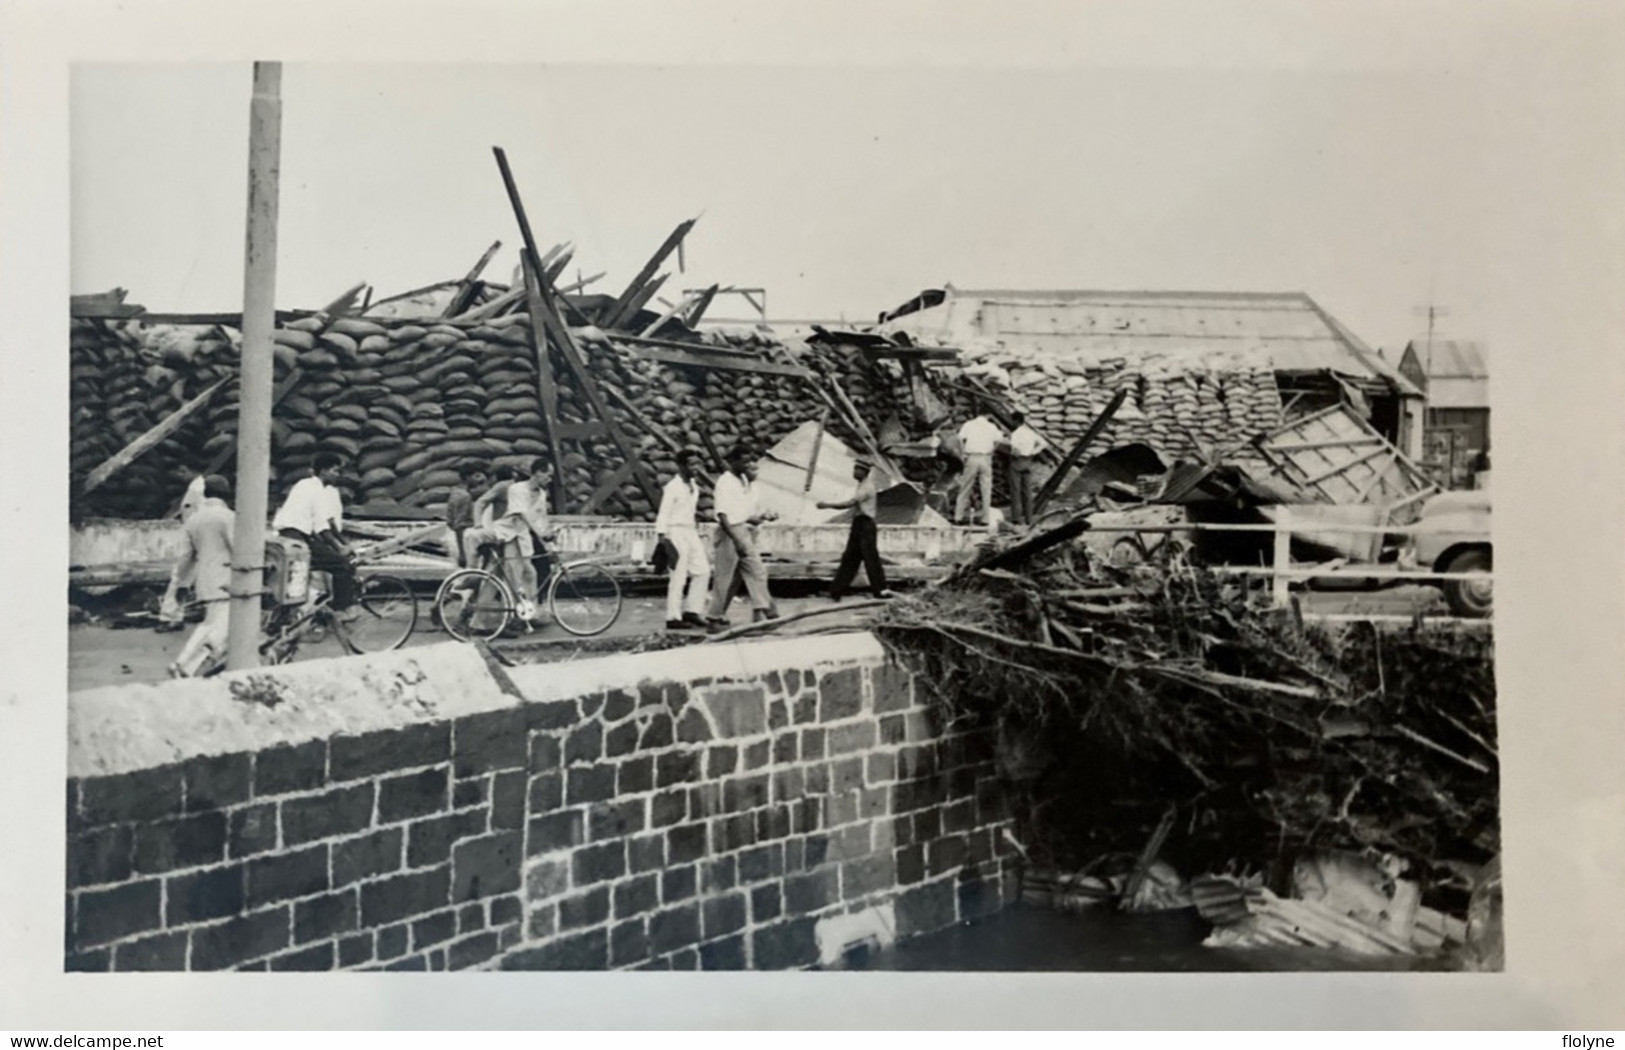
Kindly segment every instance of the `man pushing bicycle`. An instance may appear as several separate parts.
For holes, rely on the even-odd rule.
[[[547,488],[553,476],[551,466],[544,457],[536,457],[518,471],[519,477],[498,482],[476,500],[473,509],[474,521],[483,521],[486,510],[491,510],[492,522],[467,529],[463,537],[465,562],[470,565],[479,564],[478,552],[482,546],[501,547],[503,574],[517,599],[519,615],[526,620],[534,619],[536,612],[534,600],[538,591],[538,577],[533,559],[538,556],[538,546],[549,534]],[[546,558],[548,552],[543,543],[539,555]]]

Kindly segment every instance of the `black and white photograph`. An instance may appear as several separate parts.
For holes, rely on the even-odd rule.
[[[1146,42],[1166,22],[1115,5],[1015,5],[1008,20],[1055,38],[1027,60],[965,28],[941,57],[870,39],[860,19],[709,58],[686,31],[625,60],[508,44],[497,55],[304,57],[240,34],[228,52],[92,53],[67,62],[61,88],[65,285],[45,287],[52,599],[30,622],[63,635],[48,720],[29,748],[63,754],[40,823],[62,844],[29,878],[62,905],[61,950],[36,964],[73,983],[108,974],[836,972],[939,975],[1316,975],[1317,980],[1504,982],[1544,951],[1519,937],[1553,903],[1539,870],[1502,881],[1533,849],[1551,850],[1560,826],[1611,828],[1619,796],[1581,787],[1572,818],[1520,802],[1521,782],[1565,761],[1522,727],[1587,736],[1621,728],[1617,657],[1598,657],[1559,624],[1556,577],[1528,568],[1532,550],[1573,563],[1582,517],[1613,513],[1600,460],[1586,490],[1540,481],[1549,460],[1619,450],[1617,417],[1585,421],[1546,375],[1605,350],[1546,293],[1598,294],[1623,272],[1620,258],[1525,280],[1524,239],[1575,246],[1586,215],[1617,234],[1621,131],[1574,101],[1609,95],[1584,27],[1619,23],[1602,6],[1235,7],[1267,31],[1227,54]],[[1624,853],[1618,827],[1548,862],[1597,906]],[[634,35],[645,4],[575,14],[581,37]],[[456,41],[504,34],[503,17],[453,14]],[[1536,539],[1508,515],[1562,519]],[[1573,47],[1575,65],[1556,76],[1542,63]]]

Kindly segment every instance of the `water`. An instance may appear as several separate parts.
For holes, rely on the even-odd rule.
[[[1443,959],[1399,956],[1374,957],[1318,948],[1274,946],[1247,949],[1202,947],[1201,942],[1210,928],[1192,909],[1144,914],[1122,914],[1103,907],[1071,913],[1017,903],[988,918],[919,937],[856,962],[853,969],[909,971],[1104,972],[1404,971],[1449,970]]]

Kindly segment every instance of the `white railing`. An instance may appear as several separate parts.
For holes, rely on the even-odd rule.
[[[1407,536],[1412,535],[1483,537],[1483,530],[1341,523],[1318,519],[1309,524],[1296,522],[1289,508],[1280,508],[1275,522],[1261,524],[1227,523],[1111,524],[1092,534],[1099,541],[1115,541],[1116,537],[1210,533],[1267,533],[1273,537],[1271,565],[1263,566],[1212,566],[1209,571],[1222,575],[1265,578],[1270,581],[1272,605],[1287,607],[1293,582],[1311,579],[1341,579],[1371,581],[1399,581],[1420,584],[1459,580],[1493,581],[1493,571],[1453,573],[1419,569],[1394,568],[1387,565],[1338,559],[1326,564],[1294,564],[1290,551],[1293,535],[1340,533],[1351,535]],[[1344,619],[1410,621],[1411,616],[1316,614],[1317,619],[1338,620]]]

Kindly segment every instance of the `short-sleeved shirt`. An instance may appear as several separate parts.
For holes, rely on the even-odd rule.
[[[1012,454],[1018,457],[1032,457],[1042,451],[1046,444],[1044,440],[1030,425],[1023,423],[1010,435],[1010,449]]]
[[[343,530],[342,498],[336,488],[324,484],[320,478],[312,476],[301,480],[294,485],[273,520],[273,529],[291,529],[312,537],[330,529]]]
[[[666,535],[672,527],[695,527],[699,493],[698,486],[687,481],[679,474],[665,484],[657,514],[655,529],[657,534]]]
[[[991,455],[1003,435],[997,426],[984,417],[979,416],[969,421],[960,428],[959,435],[963,443],[964,450],[967,455]]]
[[[857,515],[872,518],[876,518],[878,502],[878,489],[875,474],[872,472],[859,482],[854,498],[857,500],[855,510]]]
[[[731,472],[725,472],[718,477],[714,489],[714,510],[720,516],[726,516],[731,524],[743,525],[757,513],[755,495],[749,480]]]

